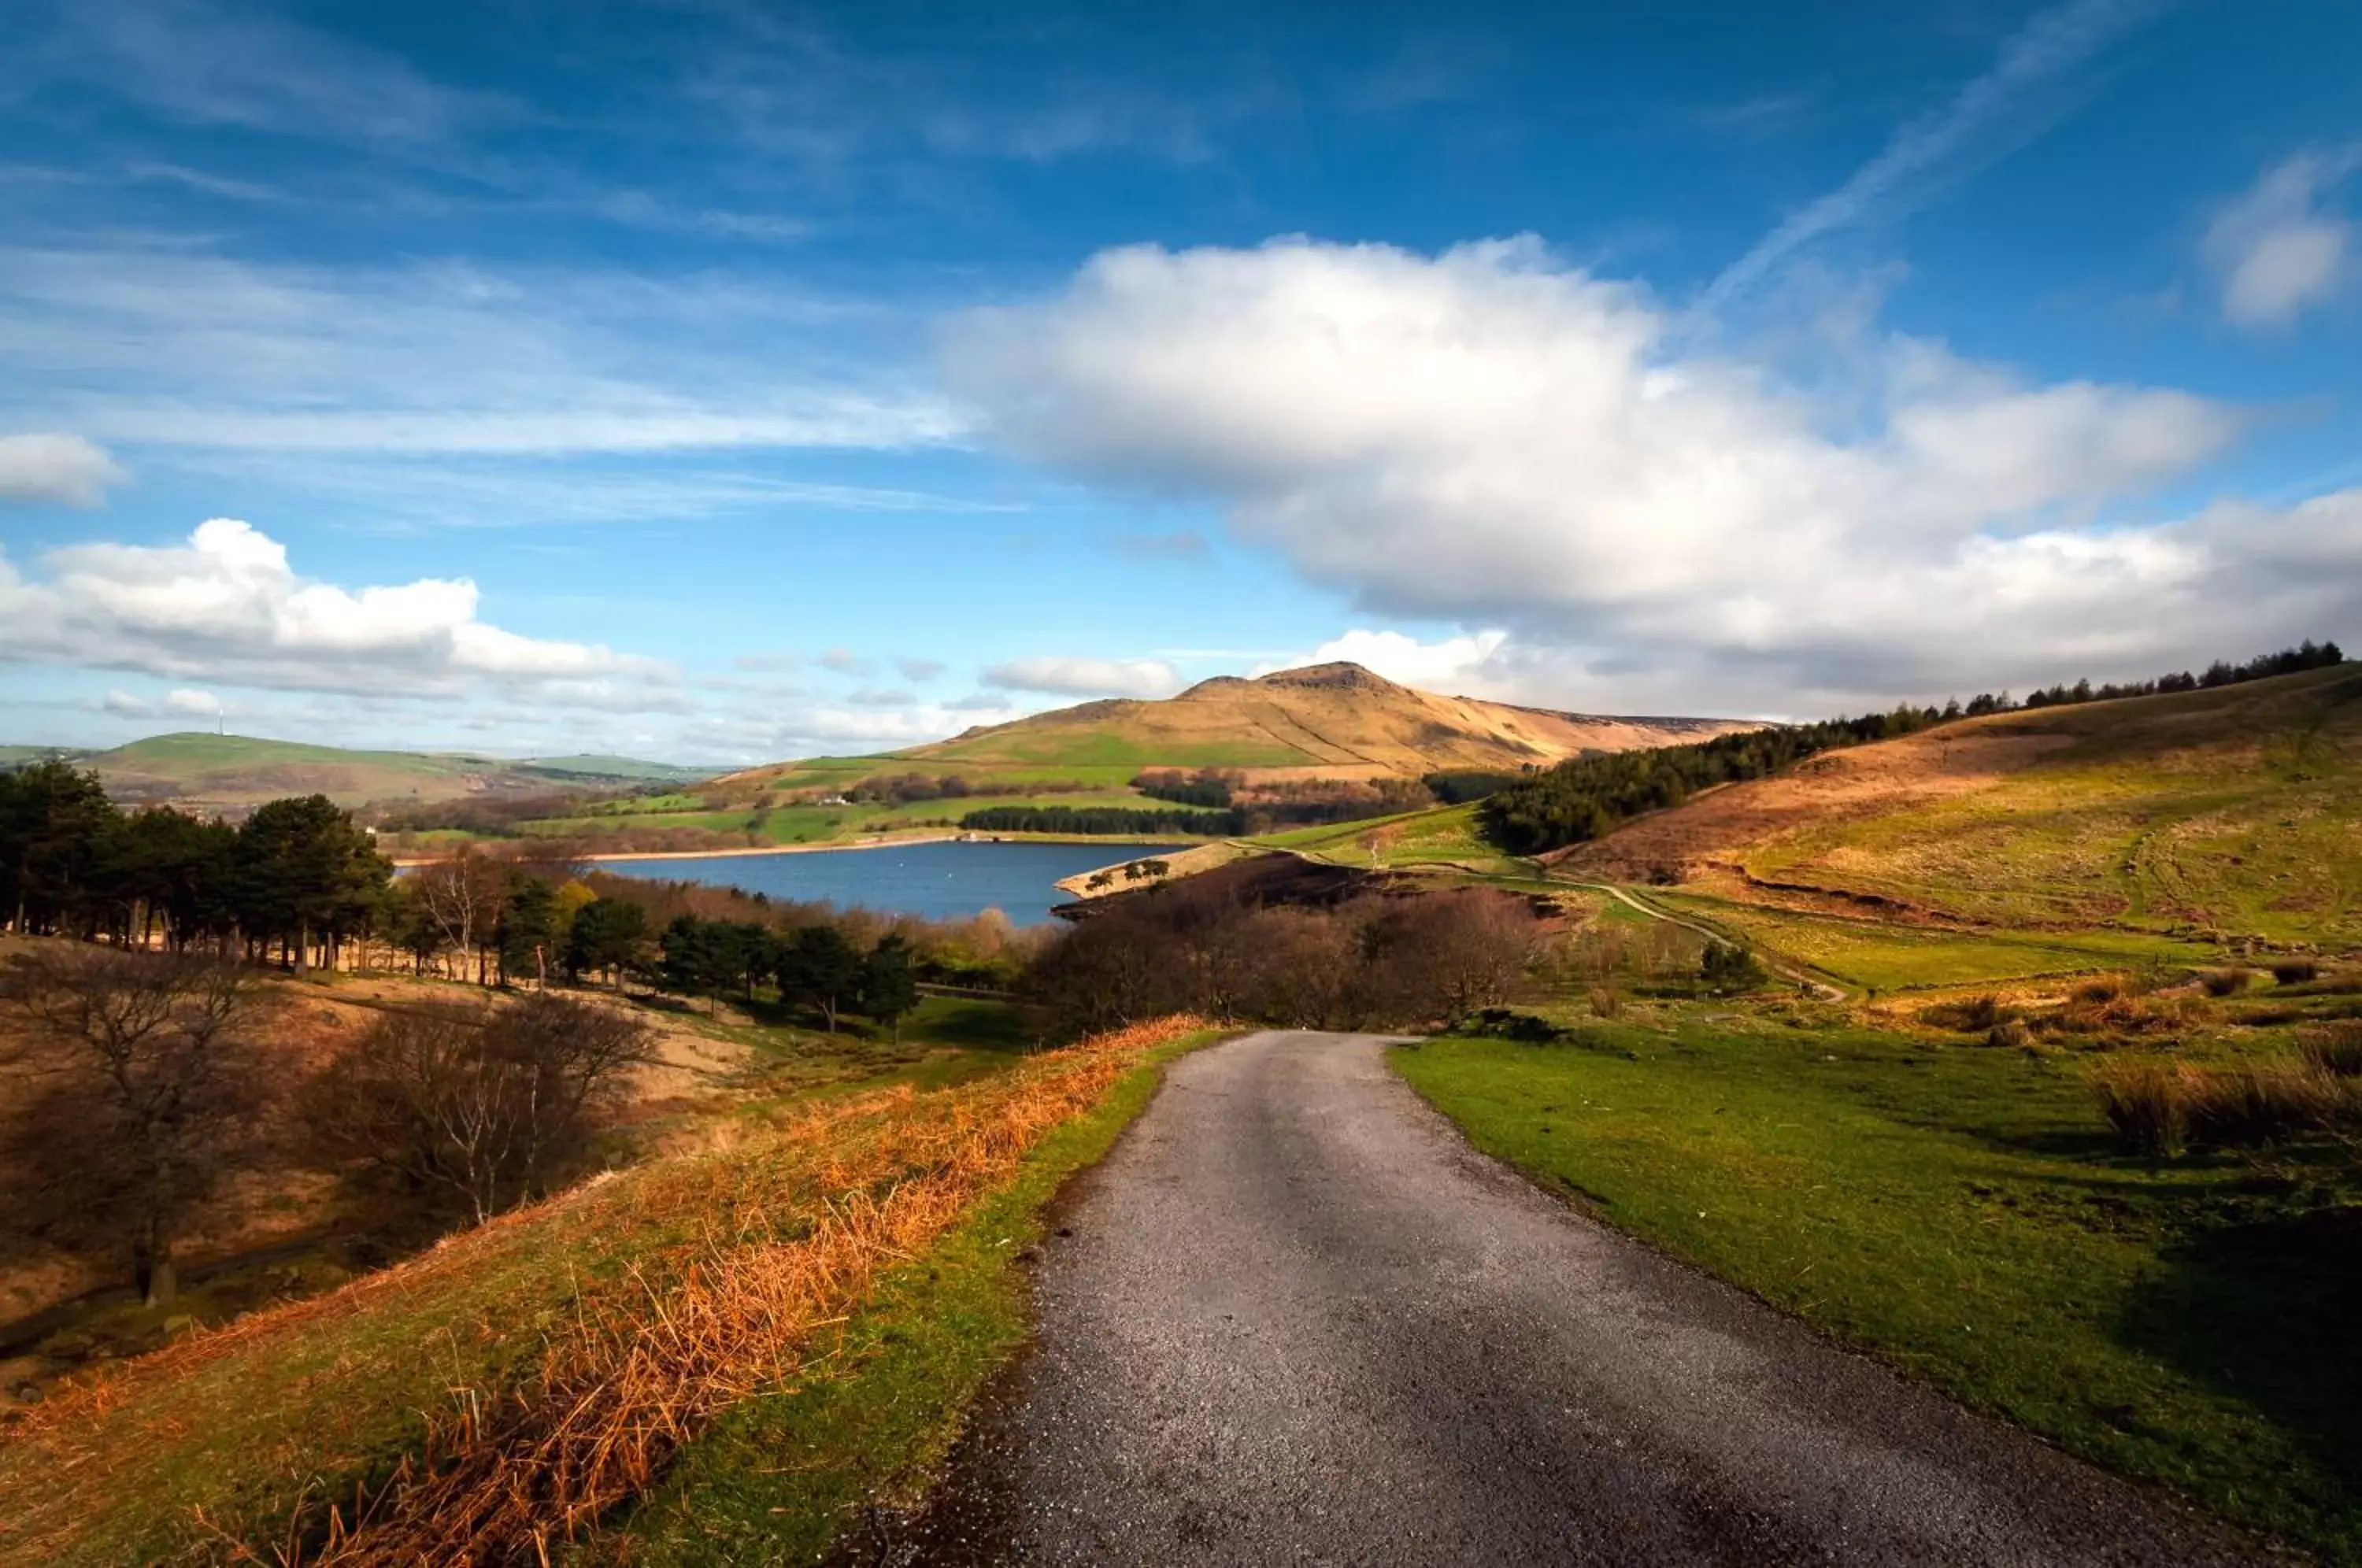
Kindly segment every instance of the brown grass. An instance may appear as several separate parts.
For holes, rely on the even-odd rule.
[[[2092,1072],[2090,1082],[2103,1116],[2128,1146],[2150,1156],[2174,1158],[2187,1146],[2229,1148],[2267,1146],[2349,1122],[2362,1105],[2352,1080],[2323,1070],[2311,1059],[2246,1064],[2213,1068],[2147,1059],[2127,1058],[2106,1061]]]
[[[159,1395],[196,1372],[235,1359],[266,1371],[297,1347],[315,1353],[338,1323],[411,1312],[522,1238],[568,1242],[612,1226],[679,1236],[642,1250],[606,1279],[582,1283],[543,1331],[537,1364],[505,1388],[469,1389],[427,1418],[425,1441],[386,1477],[337,1506],[319,1494],[337,1486],[334,1441],[307,1446],[295,1432],[287,1467],[304,1479],[301,1500],[227,1487],[199,1521],[235,1561],[350,1564],[538,1562],[645,1486],[715,1412],[789,1373],[807,1335],[856,1305],[876,1272],[922,1249],[1014,1167],[1043,1133],[1090,1107],[1149,1050],[1202,1024],[1176,1018],[1109,1033],[970,1086],[927,1096],[905,1088],[862,1097],[747,1140],[751,1147],[668,1162],[524,1210],[329,1296],[257,1314],[221,1331],[188,1339],[38,1408],[10,1443],[34,1446],[0,1480],[0,1541],[29,1562],[60,1556],[97,1516],[121,1508],[147,1450],[184,1438],[190,1415]],[[419,1402],[446,1392],[420,1350]],[[333,1405],[340,1391],[332,1375],[309,1397]]]
[[[2298,1049],[2302,1059],[2318,1072],[2340,1078],[2362,1078],[2362,1019],[2345,1019],[2299,1032]]]

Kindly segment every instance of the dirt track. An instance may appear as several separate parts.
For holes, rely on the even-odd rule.
[[[1001,1391],[927,1516],[871,1538],[860,1556],[891,1562],[1219,1563],[2207,1563],[2242,1561],[2241,1543],[2009,1428],[1971,1416],[1758,1304],[1580,1216],[1473,1153],[1386,1068],[1374,1037],[1264,1032],[1186,1058],[1127,1141],[1071,1197],[1038,1280],[1042,1346]]]

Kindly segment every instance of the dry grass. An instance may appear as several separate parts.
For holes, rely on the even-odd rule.
[[[2190,1146],[2229,1148],[2267,1146],[2350,1122],[2362,1105],[2354,1079],[2324,1069],[2308,1052],[2303,1059],[2211,1068],[2141,1058],[2110,1059],[2092,1071],[2090,1082],[2103,1114],[2128,1147],[2155,1157],[2175,1158]]]
[[[2362,1019],[2346,1019],[2299,1032],[2298,1047],[2301,1058],[2316,1071],[2339,1078],[2362,1078]]]
[[[13,1562],[91,1561],[160,1555],[160,1532],[185,1554],[252,1562],[371,1564],[539,1562],[649,1484],[672,1452],[722,1408],[789,1373],[807,1335],[857,1304],[876,1271],[915,1254],[1001,1179],[1046,1132],[1094,1105],[1148,1050],[1202,1025],[1186,1018],[1135,1027],[1038,1057],[997,1078],[932,1095],[891,1090],[851,1100],[727,1147],[595,1184],[490,1225],[331,1295],[265,1312],[131,1363],[116,1375],[73,1387],[14,1429],[0,1476],[0,1555]],[[160,1461],[237,1416],[177,1396],[199,1386],[288,1407],[267,1429],[281,1452],[238,1455],[226,1474],[168,1473]],[[516,1314],[538,1322],[538,1355],[519,1356],[507,1375],[447,1375],[409,1322],[472,1326],[480,1337],[514,1330]],[[335,1408],[348,1391],[356,1405],[400,1412],[408,1440],[398,1462],[365,1463],[384,1435]],[[542,1299],[517,1299],[513,1286],[470,1297],[469,1286],[508,1273],[543,1287]],[[615,1266],[573,1279],[573,1266],[603,1259]],[[159,1530],[158,1508],[178,1513],[181,1526]]]

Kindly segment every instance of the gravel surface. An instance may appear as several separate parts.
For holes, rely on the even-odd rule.
[[[877,1520],[854,1557],[896,1563],[2213,1563],[2250,1560],[2239,1540],[1829,1344],[1764,1306],[1575,1213],[1470,1149],[1385,1067],[1377,1037],[1268,1032],[1187,1056],[1120,1147],[1068,1196],[1038,1275],[1039,1348],[998,1390],[937,1497],[916,1519]]]

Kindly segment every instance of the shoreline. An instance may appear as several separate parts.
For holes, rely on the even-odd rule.
[[[980,834],[939,831],[902,835],[866,837],[850,841],[788,844],[703,850],[598,852],[572,856],[570,859],[592,864],[620,861],[682,861],[878,849],[935,843],[1022,844],[1149,844],[1194,846],[1221,841],[1195,838],[1164,839],[1151,835]],[[438,864],[465,848],[518,842],[513,840],[470,841],[453,845],[449,854],[428,856],[406,855],[389,858],[397,869]]]

